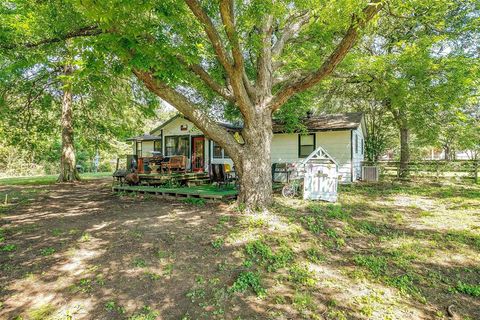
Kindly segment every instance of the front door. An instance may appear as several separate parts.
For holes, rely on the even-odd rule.
[[[204,146],[205,140],[203,136],[198,136],[200,137],[193,137],[192,140],[192,171],[196,172],[200,172],[204,170]]]

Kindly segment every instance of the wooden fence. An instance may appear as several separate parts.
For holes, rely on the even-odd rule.
[[[480,167],[480,160],[453,160],[449,161],[443,160],[426,160],[422,161],[413,161],[408,164],[409,177],[414,178],[445,178],[468,179],[472,179],[477,183]],[[380,175],[383,177],[399,178],[399,161],[385,161],[371,162],[365,161],[362,165],[369,166],[378,166],[380,169]]]

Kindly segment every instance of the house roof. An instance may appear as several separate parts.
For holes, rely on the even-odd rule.
[[[176,119],[180,117],[186,118],[183,115],[179,113],[162,123],[158,126],[152,130],[151,131],[150,133],[152,134],[157,131],[161,129]]]
[[[243,129],[243,125],[235,125],[230,123],[222,122],[216,122],[227,129],[227,131],[241,131]]]
[[[357,112],[353,113],[329,114],[328,115],[310,116],[301,119],[301,123],[306,127],[306,130],[311,132],[316,131],[327,131],[348,130],[357,129],[363,121],[364,114],[361,112]],[[127,141],[149,141],[161,139],[160,136],[149,134],[145,134],[139,136],[127,139]],[[277,120],[273,120],[273,133],[279,133],[288,132],[285,128],[285,123]],[[241,131],[243,127],[242,125],[236,125],[224,122],[217,122],[230,131]],[[153,133],[161,129],[174,120],[179,117],[187,118],[180,114],[179,113],[151,131]]]
[[[180,117],[186,119],[190,121],[187,117],[181,114],[176,114],[176,115],[161,124],[155,128],[150,132],[152,134],[163,128],[170,123],[176,119]],[[225,122],[217,121],[217,123],[221,125],[227,129],[229,131],[239,131],[244,127],[240,125],[240,126]]]
[[[363,119],[363,112],[357,112],[355,113],[329,114],[328,115],[312,116],[303,118],[301,122],[305,126],[308,131],[323,131],[346,130],[357,129],[361,123]],[[285,124],[282,122],[274,120],[273,127],[273,132],[278,133],[285,132]]]
[[[127,138],[126,141],[149,141],[160,140],[162,139],[161,136],[152,135],[148,134],[143,134],[145,135],[140,135],[135,137]]]

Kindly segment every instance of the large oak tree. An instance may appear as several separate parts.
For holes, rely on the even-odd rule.
[[[150,91],[169,103],[191,120],[199,129],[225,149],[234,162],[240,182],[239,200],[249,208],[264,207],[271,203],[272,197],[270,149],[272,138],[272,116],[295,96],[313,87],[328,77],[353,47],[361,32],[383,7],[384,1],[350,0],[333,1],[317,0],[272,1],[258,0],[244,1],[226,0],[144,1],[140,2],[115,0],[50,1],[46,3],[31,3],[18,0],[8,2],[6,10],[14,10],[27,4],[40,12],[40,17],[47,25],[42,32],[29,33],[28,41],[13,45],[28,48],[35,48],[60,42],[66,39],[96,36],[89,44],[92,50],[114,53]],[[220,110],[236,109],[243,125],[242,135],[243,139],[241,144],[216,121],[222,118]],[[66,21],[61,19],[63,10],[68,10],[70,18]]]
[[[114,54],[94,49],[94,36],[103,33],[96,27],[81,27],[89,23],[66,1],[35,2],[25,1],[10,1],[0,4],[0,118],[2,146],[12,147],[30,154],[31,162],[50,162],[60,160],[58,182],[77,181],[79,177],[76,167],[78,146],[89,154],[111,149],[115,141],[130,135],[143,125],[145,117],[154,115],[153,111],[159,104],[159,99],[146,90]],[[58,137],[61,136],[61,147],[56,148]]]
[[[79,7],[107,36],[101,37],[104,47],[117,53],[121,59],[130,65],[135,75],[153,92],[173,106],[187,117],[209,137],[223,147],[233,160],[240,182],[239,201],[249,208],[265,207],[272,202],[271,168],[270,152],[272,137],[272,115],[294,96],[314,86],[330,75],[355,43],[361,31],[382,7],[382,1],[235,1],[231,0],[211,1],[186,0],[182,1],[144,1],[141,5],[119,1],[82,1]],[[241,144],[218,123],[218,107],[238,109],[243,127]]]

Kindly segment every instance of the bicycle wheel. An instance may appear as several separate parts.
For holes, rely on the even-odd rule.
[[[290,198],[294,197],[296,193],[295,188],[294,186],[290,185],[285,185],[282,189],[282,196],[286,198]]]

